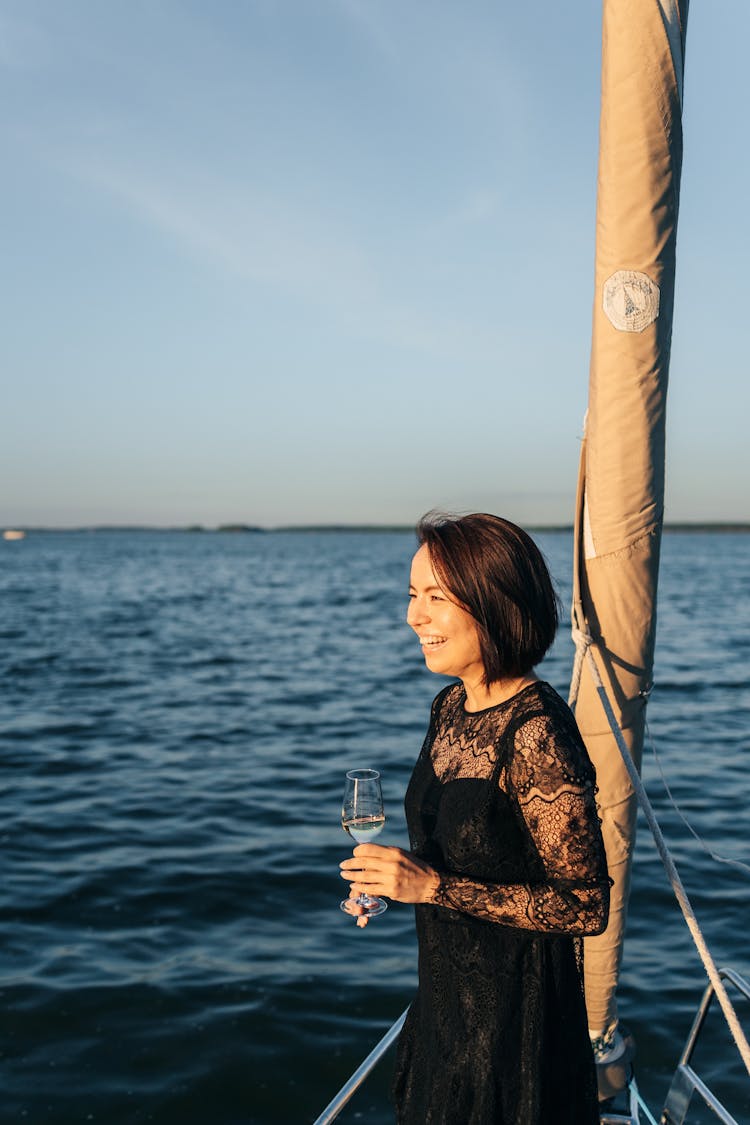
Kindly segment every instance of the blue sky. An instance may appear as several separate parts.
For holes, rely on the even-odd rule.
[[[3,135],[0,373],[3,389],[0,524],[203,523],[413,522],[427,508],[490,509],[525,523],[570,522],[587,383],[591,312],[600,42],[600,4],[447,3],[442,0],[128,0],[0,0],[0,119]],[[747,284],[749,167],[744,48],[750,30],[747,0],[692,0],[688,33],[683,184],[668,430],[667,519],[750,519],[748,472]]]

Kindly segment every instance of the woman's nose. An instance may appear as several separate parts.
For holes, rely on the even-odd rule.
[[[425,622],[428,618],[425,604],[420,599],[415,597],[410,600],[407,612],[407,623],[413,626]]]

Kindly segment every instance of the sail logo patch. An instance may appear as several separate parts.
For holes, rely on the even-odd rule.
[[[603,285],[603,311],[614,327],[620,331],[640,333],[658,318],[659,311],[660,289],[644,272],[621,270],[611,275]]]

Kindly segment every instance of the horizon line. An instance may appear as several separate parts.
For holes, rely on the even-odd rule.
[[[2,535],[7,532],[40,533],[153,532],[168,533],[231,534],[256,533],[267,534],[296,532],[315,533],[348,532],[378,532],[401,533],[414,531],[415,525],[389,522],[350,523],[334,521],[319,523],[295,523],[275,525],[262,525],[237,522],[214,525],[192,524],[109,523],[81,524],[66,526],[41,524],[37,525],[26,524],[4,525]],[[673,532],[705,531],[710,532],[730,531],[735,532],[750,532],[750,520],[676,520],[663,522],[663,530]],[[527,530],[545,532],[573,532],[574,526],[572,522],[531,522],[525,525]]]

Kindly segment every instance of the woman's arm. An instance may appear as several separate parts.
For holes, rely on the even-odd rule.
[[[543,714],[530,717],[517,731],[506,779],[508,792],[515,802],[543,872],[539,879],[525,884],[504,885],[486,884],[445,872],[433,900],[439,904],[493,921],[541,932],[586,935],[599,934],[607,927],[610,883],[595,800],[595,774],[571,715],[554,716]]]
[[[587,935],[602,932],[607,923],[610,884],[595,802],[594,772],[572,721],[560,724],[545,715],[531,717],[516,733],[513,757],[507,772],[506,785],[515,802],[539,859],[540,877],[533,882],[512,885],[481,882],[454,873],[437,871],[405,850],[369,844],[356,847],[353,858],[342,863],[342,876],[352,881],[351,893],[383,894],[400,902],[430,902],[488,920],[533,931]]]

